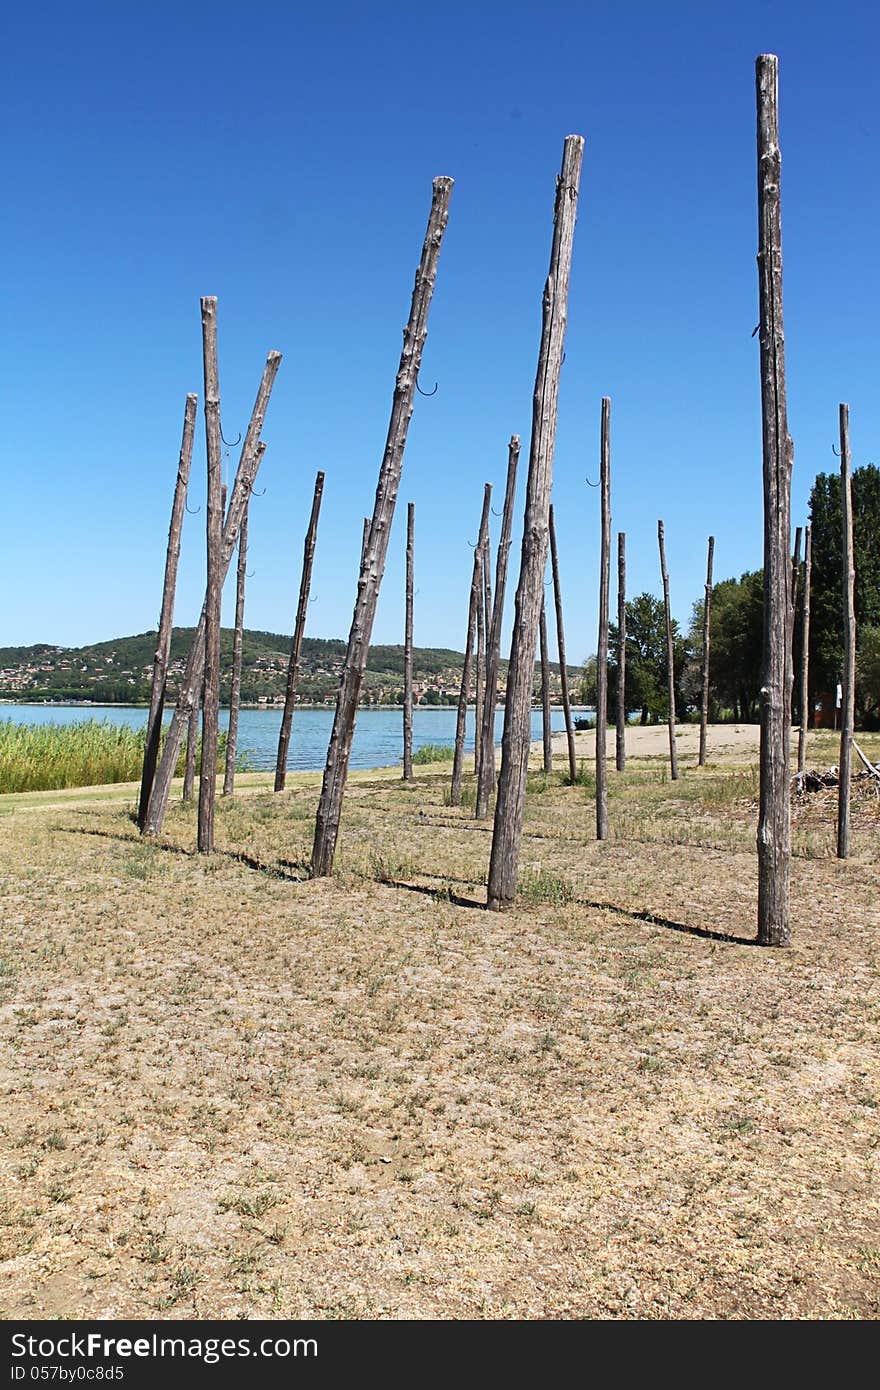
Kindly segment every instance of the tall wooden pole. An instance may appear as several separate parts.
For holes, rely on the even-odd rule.
[[[850,848],[850,811],[856,663],[856,633],[854,591],[855,580],[850,442],[849,435],[849,405],[842,403],[839,408],[841,475],[842,549],[842,581],[844,648],[843,686],[839,767],[838,827],[837,856],[841,859],[849,858]]]
[[[792,653],[791,659],[793,668],[793,646],[800,567],[800,558],[802,535],[802,529],[799,525],[796,529],[792,558],[792,572],[789,607],[788,634],[789,645]]]
[[[542,594],[539,627],[541,682],[542,716],[543,768],[546,775],[552,772],[552,734],[550,684],[550,667],[546,617],[546,603]]]
[[[452,179],[443,177],[434,179],[431,211],[416,280],[396,382],[385,450],[378,481],[366,557],[359,584],[318,807],[310,873],[314,877],[327,875],[332,871],[357,710],[387,550],[389,535],[401,476],[404,451],[427,330],[428,314],[436,277],[439,252],[448,217]]]
[[[150,708],[148,717],[138,812],[138,826],[143,829],[149,797],[155,773],[159,750],[172,629],[177,574],[183,522],[192,455],[197,405],[197,395],[190,393],[186,398],[183,431],[168,540],[162,602],[153,667]]]
[[[707,576],[705,587],[703,625],[702,678],[701,715],[698,762],[698,766],[705,766],[706,754],[710,675],[710,614],[713,578],[714,536],[709,536],[708,541]]]
[[[558,388],[564,348],[573,237],[584,142],[582,136],[570,135],[565,140],[561,172],[557,182],[552,249],[543,298],[542,330],[533,400],[532,425],[521,559],[506,699],[501,768],[496,805],[488,882],[487,906],[494,911],[511,905],[515,897],[530,745],[530,720],[536,647],[548,546],[548,522],[558,410]]]
[[[555,529],[554,510],[551,503],[548,516],[549,540],[556,620],[558,659],[560,668],[561,693],[567,740],[570,782],[574,784],[577,777],[577,769],[573,721],[572,717],[566,658],[561,590]]]
[[[321,470],[317,472],[312,507],[304,545],[302,572],[294,631],[288,668],[284,703],[276,762],[274,792],[284,791],[293,714],[296,697],[303,640],[306,622],[319,516],[325,476]]]
[[[457,715],[452,778],[450,796],[450,805],[459,805],[461,798],[461,785],[463,770],[467,710],[468,706],[477,612],[479,600],[479,562],[478,551],[474,551],[468,613],[468,623]]]
[[[599,616],[597,660],[596,765],[596,839],[605,840],[608,834],[607,750],[609,613],[611,524],[610,493],[610,397],[602,399],[601,418],[600,471],[600,498],[601,520]]]
[[[483,723],[485,678],[486,628],[485,581],[486,555],[489,543],[489,514],[491,502],[492,484],[486,483],[484,487],[484,500],[476,553],[478,596],[476,612],[475,693],[474,774],[478,785],[480,775],[482,752],[482,741],[481,734]]]
[[[761,380],[764,510],[764,611],[762,663],[759,819],[757,837],[758,859],[758,942],[772,947],[790,944],[790,799],[789,776],[792,668],[788,626],[791,584],[790,527],[790,496],[793,449],[787,422],[783,319],[780,182],[781,160],[778,139],[778,64],[775,54],[757,57],[756,76],[759,239],[760,362]]]
[[[676,741],[675,678],[674,673],[674,651],[668,575],[665,552],[665,536],[663,520],[658,520],[658,539],[664,598],[667,660],[668,710],[669,745],[670,751],[670,771],[672,780],[676,780],[678,776]]]
[[[616,754],[616,768],[619,773],[625,771],[626,759],[626,535],[621,531],[618,535],[618,586],[617,683]]]
[[[194,792],[200,721],[201,697],[193,705],[189,715],[187,726],[187,737],[185,767],[182,794],[182,800],[187,803],[193,799]]]
[[[476,805],[476,818],[486,818],[495,780],[495,711],[500,663],[501,630],[505,597],[520,440],[519,435],[511,435],[508,447],[508,466],[501,528],[496,556],[496,576],[494,602],[487,644],[486,685],[482,725],[478,733],[482,746]]]
[[[229,718],[224,774],[223,796],[234,795],[234,782],[237,751],[237,740],[241,690],[245,593],[247,558],[247,539],[248,515],[246,511],[240,529],[237,571],[235,620],[230,691]]]
[[[144,834],[154,835],[160,833],[168,802],[173,777],[192,707],[199,701],[204,672],[206,611],[204,604],[181,684],[176,708],[165,741],[150,797],[144,827]],[[269,351],[254,407],[243,444],[228,510],[222,532],[222,581],[226,575],[238,537],[241,524],[266,446],[260,437],[273,385],[281,360],[280,352]]]
[[[411,781],[413,774],[413,603],[414,569],[414,504],[410,502],[407,508],[407,534],[406,557],[405,604],[404,696],[403,717],[403,778]]]
[[[214,814],[218,733],[221,603],[223,578],[221,553],[223,517],[222,486],[222,451],[217,346],[216,296],[206,296],[201,299],[204,373],[204,399],[208,476],[207,501],[207,579],[205,609],[205,654],[198,826],[198,849],[200,853],[212,853],[214,848]]]
[[[809,651],[810,629],[811,567],[811,527],[807,526],[805,530],[804,575],[802,598],[800,680],[798,756],[798,772],[804,772],[809,716]]]

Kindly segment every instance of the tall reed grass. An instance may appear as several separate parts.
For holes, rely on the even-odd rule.
[[[24,724],[0,719],[0,793],[51,790],[140,780],[146,730],[90,719],[68,724]],[[221,732],[218,750],[218,771],[225,758],[226,734]],[[183,774],[184,755],[182,751],[176,770],[178,776]]]

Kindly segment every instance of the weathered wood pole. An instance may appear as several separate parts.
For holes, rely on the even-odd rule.
[[[218,737],[221,604],[223,579],[221,554],[223,517],[222,484],[222,449],[217,351],[217,301],[215,296],[205,296],[201,299],[204,377],[204,402],[207,454],[207,580],[205,606],[205,652],[198,824],[198,849],[200,853],[212,853],[214,848],[214,815]]]
[[[183,431],[168,539],[162,601],[153,666],[150,707],[146,731],[143,768],[138,810],[138,827],[143,829],[149,797],[155,773],[161,737],[168,663],[172,631],[177,572],[181,545],[181,537],[192,455],[197,405],[197,396],[191,392],[186,398]]]
[[[617,615],[618,619],[617,650],[617,668],[616,753],[616,768],[619,773],[625,771],[626,761],[626,535],[622,531],[618,535],[618,570]]]
[[[798,758],[798,772],[805,771],[805,761],[809,715],[809,651],[810,629],[811,567],[811,529],[808,525],[805,530],[804,565],[804,578],[802,596],[801,645],[800,676]]]
[[[181,685],[176,708],[166,738],[150,797],[143,833],[153,835],[161,831],[175,769],[192,707],[198,703],[204,673],[206,610],[203,606]],[[273,350],[268,354],[255,404],[243,444],[227,514],[222,533],[222,582],[225,578],[238,537],[241,524],[265,449],[260,437],[273,385],[281,360],[281,354]]]
[[[535,384],[521,560],[506,697],[501,767],[495,813],[488,883],[487,906],[493,911],[509,906],[515,898],[530,744],[530,719],[536,648],[548,547],[548,523],[558,408],[558,388],[564,348],[573,237],[584,142],[582,136],[570,135],[565,140],[561,172],[557,181],[550,265],[543,296],[542,330]]]
[[[246,511],[239,532],[235,617],[227,742],[224,773],[223,796],[234,795],[234,784],[241,689],[243,642],[243,632],[247,555],[247,540],[248,514]]]
[[[413,592],[414,580],[414,504],[410,501],[407,508],[407,535],[406,558],[405,601],[404,696],[403,715],[403,779],[412,781],[413,773]]]
[[[483,722],[486,663],[486,623],[485,584],[486,554],[489,543],[489,515],[491,500],[492,484],[486,483],[484,487],[484,500],[476,553],[478,596],[476,612],[475,691],[474,773],[475,781],[479,784],[482,750],[481,734]]]
[[[609,615],[611,520],[610,496],[610,397],[602,399],[601,416],[600,475],[600,500],[601,522],[599,613],[597,660],[596,763],[596,831],[598,841],[606,839],[608,834],[607,748]]]
[[[558,658],[560,669],[561,693],[567,740],[569,767],[569,779],[572,784],[576,782],[577,772],[574,732],[567,672],[561,589],[555,528],[554,510],[551,503],[548,516],[549,539],[554,595],[556,623]]]
[[[849,433],[849,405],[842,403],[839,407],[841,479],[842,549],[842,580],[844,655],[839,772],[837,857],[841,859],[849,858],[850,849],[850,811],[856,663],[856,631],[854,593],[855,578],[850,444]]]
[[[480,594],[479,577],[479,553],[475,550],[472,568],[472,578],[469,596],[468,623],[457,715],[452,778],[450,794],[450,805],[459,805],[461,798],[461,785],[463,770],[467,711],[469,700],[470,684],[477,614]]]
[[[706,754],[710,675],[710,623],[711,601],[713,578],[714,536],[709,536],[708,541],[707,574],[705,587],[703,624],[701,713],[698,766],[705,766]]]
[[[482,747],[476,804],[476,818],[483,819],[488,815],[488,808],[495,781],[495,711],[500,663],[500,647],[515,493],[517,466],[520,449],[520,437],[512,434],[508,447],[508,466],[501,528],[496,555],[495,593],[487,644],[486,681],[482,726],[477,735],[481,740]]]
[[[401,475],[404,450],[414,403],[415,390],[427,328],[428,313],[436,277],[439,252],[448,217],[452,179],[443,177],[434,179],[432,204],[420,262],[417,272],[397,377],[385,450],[378,481],[366,558],[359,584],[317,814],[310,873],[314,877],[327,875],[332,871],[358,703],[387,552],[388,541]]]
[[[546,602],[542,593],[539,627],[541,679],[543,759],[543,770],[546,775],[552,772],[552,734],[550,684],[550,667],[546,615]]]
[[[294,631],[288,668],[284,703],[276,762],[274,792],[283,791],[286,783],[287,762],[298,681],[303,640],[307,614],[319,516],[325,476],[322,471],[317,471],[311,512],[304,544],[302,572]]]
[[[788,622],[788,638],[792,653],[791,659],[793,664],[793,646],[800,567],[800,558],[802,535],[802,528],[797,526],[792,556],[792,574]]]
[[[764,558],[759,819],[757,835],[758,863],[758,943],[769,946],[787,946],[790,942],[790,798],[789,775],[792,667],[788,628],[791,581],[791,533],[790,498],[793,445],[788,431],[785,373],[782,276],[780,175],[781,159],[778,141],[778,59],[767,53],[756,59],[757,150],[758,178],[760,346],[764,512]]]
[[[201,697],[192,705],[187,725],[187,737],[185,767],[182,794],[182,800],[187,803],[193,799],[200,723]]]
[[[676,741],[675,678],[674,673],[674,649],[668,575],[665,552],[665,536],[663,520],[658,520],[658,538],[661,572],[663,587],[666,636],[668,701],[669,711],[668,716],[670,759],[670,773],[672,780],[676,780],[678,776]]]

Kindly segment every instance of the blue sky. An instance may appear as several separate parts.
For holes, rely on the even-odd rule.
[[[47,641],[78,645],[155,625],[185,392],[201,389],[199,295],[217,294],[224,433],[244,430],[267,349],[285,353],[265,429],[264,496],[253,502],[247,626],[290,631],[315,469],[327,472],[308,630],[317,637],[348,634],[363,517],[372,505],[401,340],[435,174],[455,179],[421,379],[437,396],[417,401],[373,640],[402,641],[405,502],[416,502],[416,642],[462,648],[474,534],[485,480],[495,482],[500,510],[509,433],[524,436],[517,512],[520,517],[555,177],[567,132],[586,136],[554,480],[570,661],[595,651],[598,557],[598,460],[600,396],[612,396],[612,527],[627,531],[629,589],[660,592],[655,523],[664,516],[674,612],[685,621],[703,583],[707,534],[715,532],[718,578],[761,564],[761,473],[757,324],[754,55],[779,53],[786,324],[791,428],[795,443],[794,520],[802,521],[814,473],[834,467],[838,401],[850,401],[855,464],[880,453],[876,337],[879,312],[876,66],[880,21],[871,3],[468,4],[403,5],[84,4],[20,8],[5,20],[6,208],[2,233],[4,430],[1,644]],[[204,507],[186,522],[176,621],[195,621],[204,583]],[[204,427],[200,412],[193,467],[192,506],[205,500]]]

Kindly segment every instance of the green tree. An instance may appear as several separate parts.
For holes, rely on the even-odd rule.
[[[810,497],[810,522],[812,530],[812,552],[810,685],[813,692],[833,690],[840,674],[843,659],[842,568],[842,530],[839,473],[817,475]],[[866,629],[880,627],[880,472],[873,463],[853,470],[852,481],[857,645],[861,647]],[[860,720],[869,713],[857,686]]]
[[[628,710],[639,710],[642,725],[656,721],[668,714],[665,611],[663,601],[645,591],[627,603],[626,678],[626,705]],[[677,620],[672,619],[677,710],[684,714],[688,704],[682,683],[690,655],[689,639],[681,633]],[[609,630],[609,718],[613,718],[617,695],[617,651],[618,629],[612,623]],[[584,669],[582,692],[585,703],[595,703],[595,658],[591,658]]]

